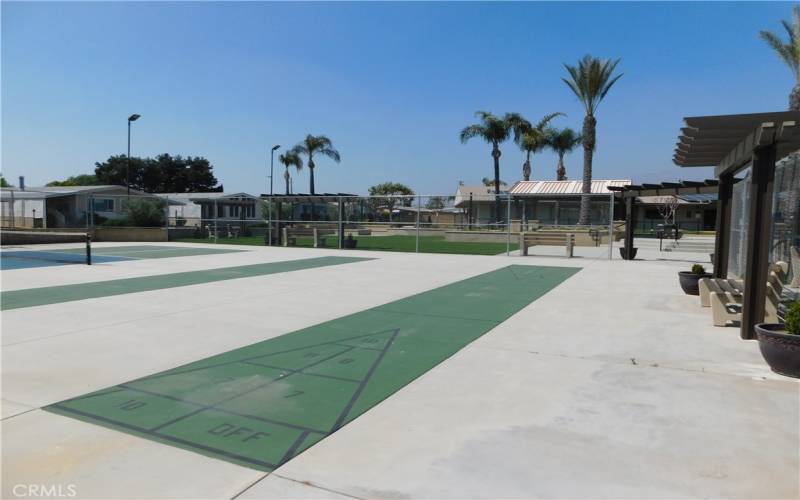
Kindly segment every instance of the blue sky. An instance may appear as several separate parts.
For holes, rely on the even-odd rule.
[[[683,116],[784,110],[793,81],[791,74],[758,37],[759,29],[780,29],[779,20],[790,17],[791,3],[40,3],[2,2],[2,173],[12,181],[25,174],[28,186],[93,171],[94,162],[126,151],[126,117],[135,112],[143,116],[133,127],[132,155],[149,156],[163,153],[206,156],[226,190],[260,193],[267,189],[268,149],[272,144],[293,145],[308,133],[328,135],[342,154],[341,165],[322,158],[316,170],[317,191],[365,193],[368,186],[388,180],[406,183],[420,194],[453,193],[459,180],[471,184],[491,174],[490,148],[482,142],[460,145],[458,131],[474,121],[475,110],[518,111],[533,120],[556,110],[568,114],[553,123],[580,129],[583,109],[562,81],[564,62],[573,63],[585,54],[623,59],[619,67],[625,74],[598,109],[598,146],[595,156],[594,178],[629,178],[641,182],[711,177],[710,169],[678,169],[670,160]],[[523,155],[511,141],[502,147],[501,176],[511,182],[520,179]],[[555,179],[555,155],[546,152],[533,158],[533,179]],[[567,156],[568,177],[581,178],[581,152]],[[296,191],[307,191],[308,173],[294,174]],[[283,190],[283,179],[276,165],[276,191]]]

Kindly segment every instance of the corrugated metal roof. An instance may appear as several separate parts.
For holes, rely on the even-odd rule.
[[[513,195],[538,196],[567,195],[578,195],[582,194],[582,181],[576,180],[571,181],[520,181],[516,183],[511,187],[510,192]],[[591,184],[591,194],[608,195],[608,187],[613,186],[621,187],[631,184],[631,180],[627,179],[621,180],[593,180]]]

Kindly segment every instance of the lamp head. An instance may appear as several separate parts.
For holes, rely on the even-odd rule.
[[[278,145],[274,145],[272,148],[272,151],[274,151],[280,148],[282,146]]]
[[[140,116],[139,114],[132,114],[128,119],[129,122],[132,122],[137,120],[141,117]]]

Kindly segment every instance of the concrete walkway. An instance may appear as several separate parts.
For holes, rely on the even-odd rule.
[[[772,374],[762,360],[756,343],[739,340],[736,329],[712,327],[710,311],[680,291],[675,273],[709,256],[681,254],[681,260],[607,261],[607,248],[582,250],[581,258],[477,256],[348,252],[344,255],[378,257],[373,261],[309,270],[7,311],[3,312],[2,498],[13,498],[17,484],[74,486],[79,498],[309,498],[350,496],[362,498],[569,497],[592,498],[800,498],[800,382]],[[38,410],[42,406],[414,294],[511,264],[584,266],[583,270],[438,366],[273,473],[268,474]],[[113,263],[88,271],[71,267],[3,272],[3,290],[182,271],[341,254],[330,250],[255,248],[238,254]],[[642,248],[640,257],[656,260],[660,256]]]

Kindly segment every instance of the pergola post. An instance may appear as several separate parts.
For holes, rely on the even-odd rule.
[[[749,224],[746,243],[747,253],[745,276],[745,289],[743,294],[741,338],[746,339],[755,339],[754,325],[764,320],[769,264],[770,233],[771,229],[773,188],[776,157],[776,145],[774,144],[754,149],[752,155],[751,184],[749,188],[749,203],[748,209]]]
[[[626,215],[624,257],[625,260],[632,260],[633,258],[634,233],[636,221],[636,208],[635,204],[636,196],[629,196],[625,198],[626,210]]]
[[[729,252],[730,237],[731,206],[733,183],[733,174],[724,174],[719,177],[717,211],[716,217],[715,238],[715,246],[713,262],[713,274],[715,278],[727,278],[727,272]]]

